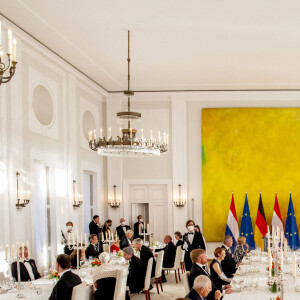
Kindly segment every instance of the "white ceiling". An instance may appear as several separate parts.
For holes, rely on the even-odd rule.
[[[161,90],[272,89],[291,89],[300,88],[300,1],[265,0],[181,0],[72,0],[0,0],[0,10],[2,14],[109,91],[119,91],[127,88],[127,29],[131,30],[131,82],[133,90]]]

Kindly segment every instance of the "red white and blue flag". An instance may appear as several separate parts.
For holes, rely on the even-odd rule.
[[[283,228],[283,224],[281,214],[277,197],[277,192],[275,195],[275,199],[273,215],[272,220],[272,227],[277,228],[277,225],[282,233],[283,232],[284,232]]]
[[[233,240],[233,244],[231,248],[232,253],[233,252],[237,244],[237,240],[239,236],[239,231],[238,227],[237,216],[235,207],[234,196],[232,192],[232,198],[228,216],[226,228],[225,235],[229,235],[231,236]]]

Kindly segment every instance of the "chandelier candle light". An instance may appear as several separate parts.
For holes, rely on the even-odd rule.
[[[117,119],[126,123],[127,128],[120,128],[120,135],[113,139],[111,128],[108,129],[108,135],[106,139],[103,135],[103,129],[101,128],[98,137],[95,129],[89,132],[89,146],[93,151],[97,151],[99,155],[110,156],[128,157],[147,156],[159,155],[166,152],[168,149],[169,138],[167,133],[163,133],[163,140],[159,131],[158,139],[153,138],[152,129],[150,132],[150,139],[147,140],[144,136],[144,132],[142,128],[140,137],[137,136],[137,129],[132,128],[132,123],[141,119],[141,113],[131,111],[130,96],[134,96],[134,91],[130,90],[130,38],[130,33],[128,30],[128,89],[124,93],[128,98],[127,111],[122,111],[117,113]]]
[[[108,201],[109,206],[113,208],[116,208],[120,206],[120,200],[121,199],[117,198],[116,194],[116,190],[117,186],[115,185],[113,186],[114,192],[114,196],[113,198],[109,198]]]
[[[174,203],[176,207],[180,207],[180,208],[185,206],[186,202],[186,198],[183,198],[181,193],[181,189],[182,185],[180,183],[178,186],[179,189],[178,198],[175,198]]]
[[[0,84],[9,82],[13,76],[14,76],[17,62],[16,59],[16,43],[17,45],[16,39],[12,39],[12,33],[10,29],[8,31],[8,50],[7,52],[8,62],[6,65],[4,62],[3,56],[4,54],[2,48],[1,37],[1,21],[0,23]],[[4,76],[4,74],[8,69],[9,71],[9,76]]]
[[[77,191],[76,184],[76,180],[73,180],[73,207],[77,208],[81,206],[83,203],[83,196],[82,194],[78,194]]]

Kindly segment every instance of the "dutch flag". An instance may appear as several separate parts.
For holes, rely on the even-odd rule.
[[[239,236],[239,232],[237,218],[234,200],[234,196],[232,192],[232,198],[229,212],[227,222],[226,228],[225,235],[229,235],[231,236],[233,240],[233,244],[231,248],[232,254],[237,244],[237,240]]]

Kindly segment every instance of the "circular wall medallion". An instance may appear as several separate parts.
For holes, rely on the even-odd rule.
[[[40,85],[39,85],[37,86],[36,86],[33,92],[33,96],[32,103],[34,113],[37,119],[41,124],[45,126],[49,126],[52,122],[54,118],[54,106],[52,98],[49,92],[44,86]]]
[[[83,115],[82,124],[83,131],[84,135],[88,141],[88,133],[93,130],[96,129],[96,123],[93,114],[89,111],[85,111]]]

